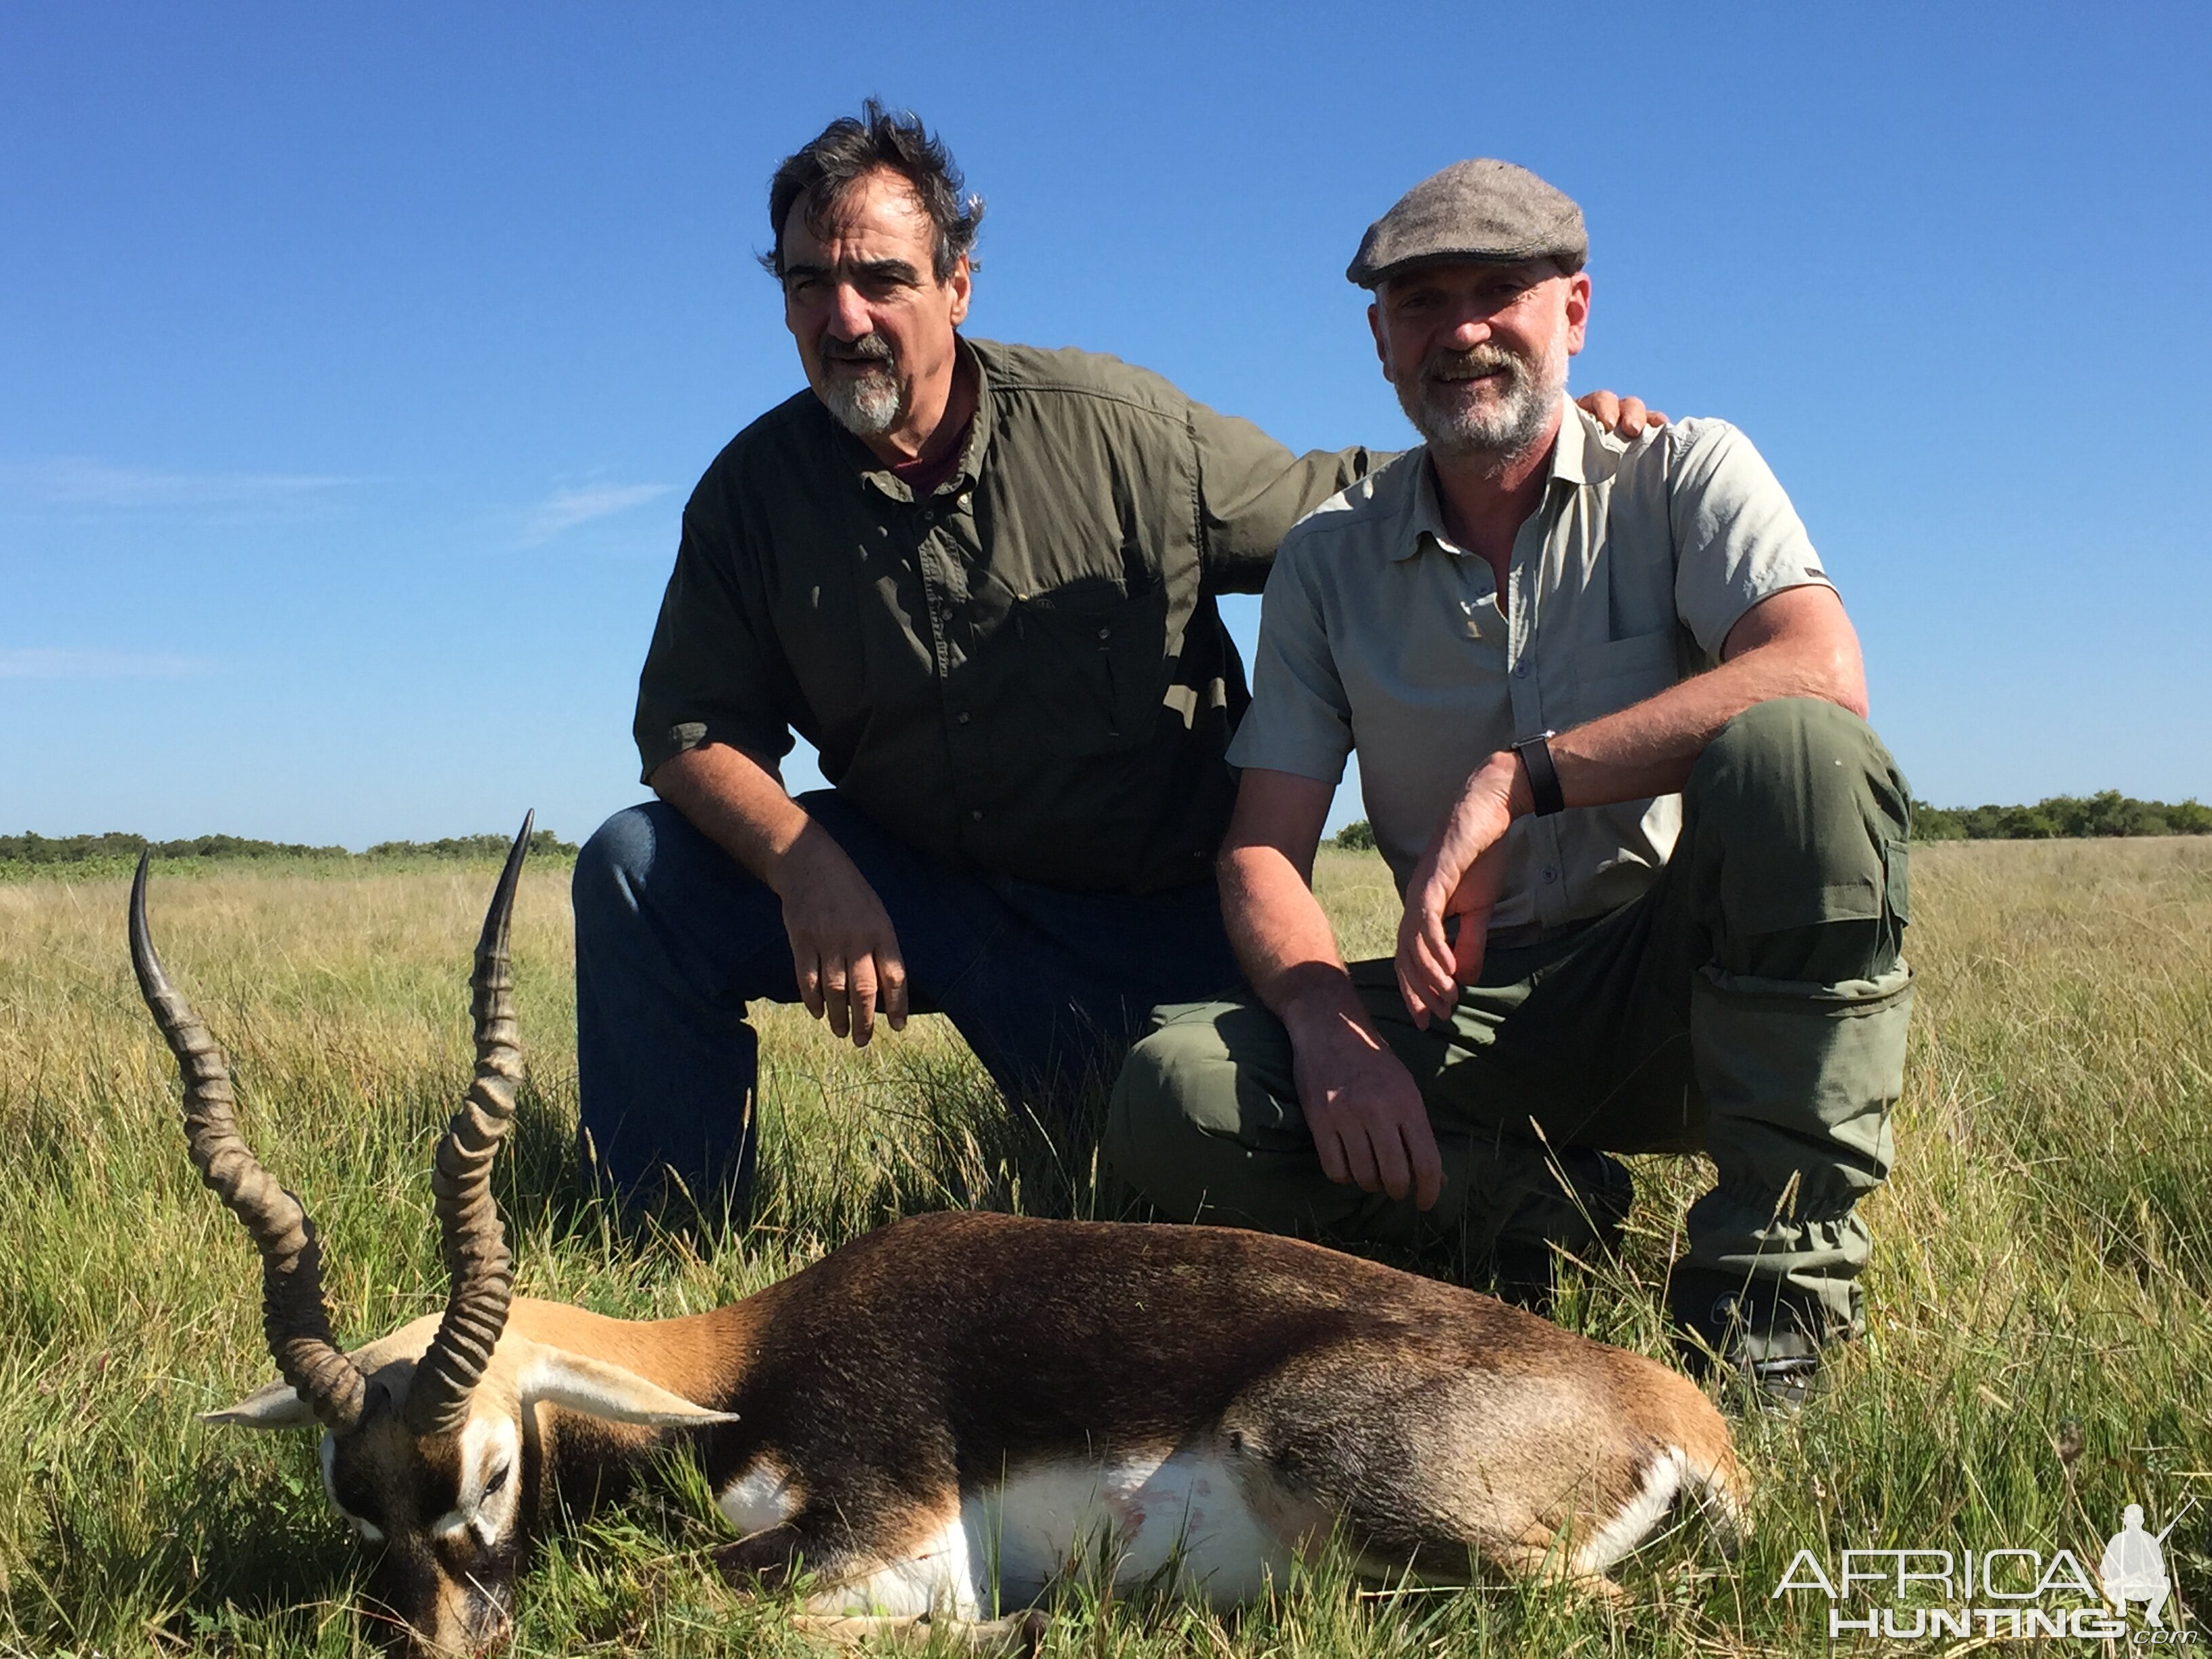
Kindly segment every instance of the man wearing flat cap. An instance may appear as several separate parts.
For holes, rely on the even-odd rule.
[[[1161,1010],[1116,1087],[1107,1150],[1121,1176],[1164,1212],[1340,1240],[1409,1245],[1439,1237],[1488,1255],[1503,1289],[1540,1298],[1554,1254],[1607,1248],[1626,1216],[1632,1188],[1613,1152],[1704,1152],[1719,1179],[1692,1206],[1668,1297],[1692,1358],[1723,1357],[1778,1400],[1802,1398],[1823,1344],[1860,1331],[1868,1232],[1856,1206],[1887,1176],[1908,1013],[1905,782],[1870,729],[1857,638],[1787,495],[1748,441],[1723,422],[1693,419],[1623,442],[1566,401],[1567,360],[1583,348],[1590,295],[1583,218],[1573,201],[1517,166],[1463,161],[1419,185],[1369,229],[1346,275],[1374,295],[1368,315],[1384,374],[1425,443],[1346,488],[1289,532],[1267,585],[1252,707],[1230,750],[1243,779],[1218,869],[1229,932],[1255,997]],[[1347,755],[1356,751],[1375,835],[1405,901],[1395,959],[1346,964],[1309,886],[1318,837]]]

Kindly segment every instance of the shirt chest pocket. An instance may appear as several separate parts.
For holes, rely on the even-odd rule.
[[[1677,683],[1682,676],[1677,630],[1671,627],[1655,632],[1605,642],[1577,650],[1574,663],[1574,717],[1577,722],[1598,719],[1648,698]]]
[[[1021,735],[1020,749],[1039,744],[1054,753],[1093,754],[1142,748],[1156,737],[1168,675],[1166,592],[1157,582],[1133,593],[1103,579],[1084,579],[1047,592],[1018,598],[992,644],[1002,664],[997,689],[1000,726]]]

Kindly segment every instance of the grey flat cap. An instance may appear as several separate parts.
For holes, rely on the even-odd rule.
[[[1418,265],[1448,262],[1517,263],[1550,256],[1571,273],[1580,269],[1587,258],[1588,238],[1581,210],[1573,200],[1524,168],[1492,158],[1458,161],[1414,186],[1368,229],[1346,275],[1352,283],[1372,289],[1390,275]]]

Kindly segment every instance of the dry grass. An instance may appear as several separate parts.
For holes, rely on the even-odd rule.
[[[1357,1600],[1325,1574],[1231,1627],[1191,1612],[1076,1607],[1055,1626],[1054,1650],[1090,1654],[1800,1653],[1826,1644],[1825,1603],[1768,1594],[1800,1547],[2072,1547],[2092,1561],[2126,1501],[2170,1518],[2192,1492],[2212,1499],[2212,841],[1944,845],[1918,850],[1910,951],[1920,980],[1897,1179],[1873,1201],[1875,1334],[1837,1364],[1833,1389],[1798,1419],[1748,1423],[1742,1439],[1763,1486],[1757,1537],[1732,1566],[1689,1540],[1660,1552],[1623,1613],[1534,1592]],[[319,1492],[307,1436],[247,1437],[195,1425],[191,1416],[265,1379],[249,1251],[185,1164],[173,1125],[175,1080],[127,976],[118,879],[0,884],[0,1652],[353,1652],[353,1559]],[[443,867],[375,875],[205,872],[156,886],[155,925],[167,961],[237,1060],[251,1133],[324,1227],[342,1330],[359,1339],[434,1304],[442,1294],[428,1219],[426,1151],[466,1077],[465,964],[491,872]],[[515,944],[532,1085],[501,1186],[526,1291],[629,1314],[669,1313],[744,1293],[896,1212],[955,1202],[1080,1210],[1091,1198],[1088,1162],[1005,1131],[973,1060],[937,1020],[856,1055],[794,1010],[763,1011],[769,1163],[763,1216],[733,1249],[623,1241],[572,1193],[574,1083],[564,876],[539,869],[525,881]],[[520,1650],[771,1651],[788,1643],[775,1614],[714,1584],[692,1553],[719,1535],[703,1493],[679,1471],[667,1492],[559,1535],[526,1585]],[[1575,1289],[1562,1316],[1596,1335],[1663,1352],[1656,1290],[1701,1172],[1680,1161],[1647,1163],[1630,1257]],[[1379,860],[1326,854],[1316,882],[1354,955],[1386,949],[1396,908]],[[2167,1540],[2186,1595],[2207,1583],[2203,1510]]]

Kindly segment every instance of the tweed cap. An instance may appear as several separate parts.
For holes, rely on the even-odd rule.
[[[1417,185],[1369,228],[1346,275],[1353,283],[1372,289],[1394,273],[1419,265],[1455,261],[1507,264],[1552,257],[1571,273],[1580,269],[1587,257],[1588,238],[1581,210],[1574,201],[1523,167],[1486,157],[1455,163]]]

